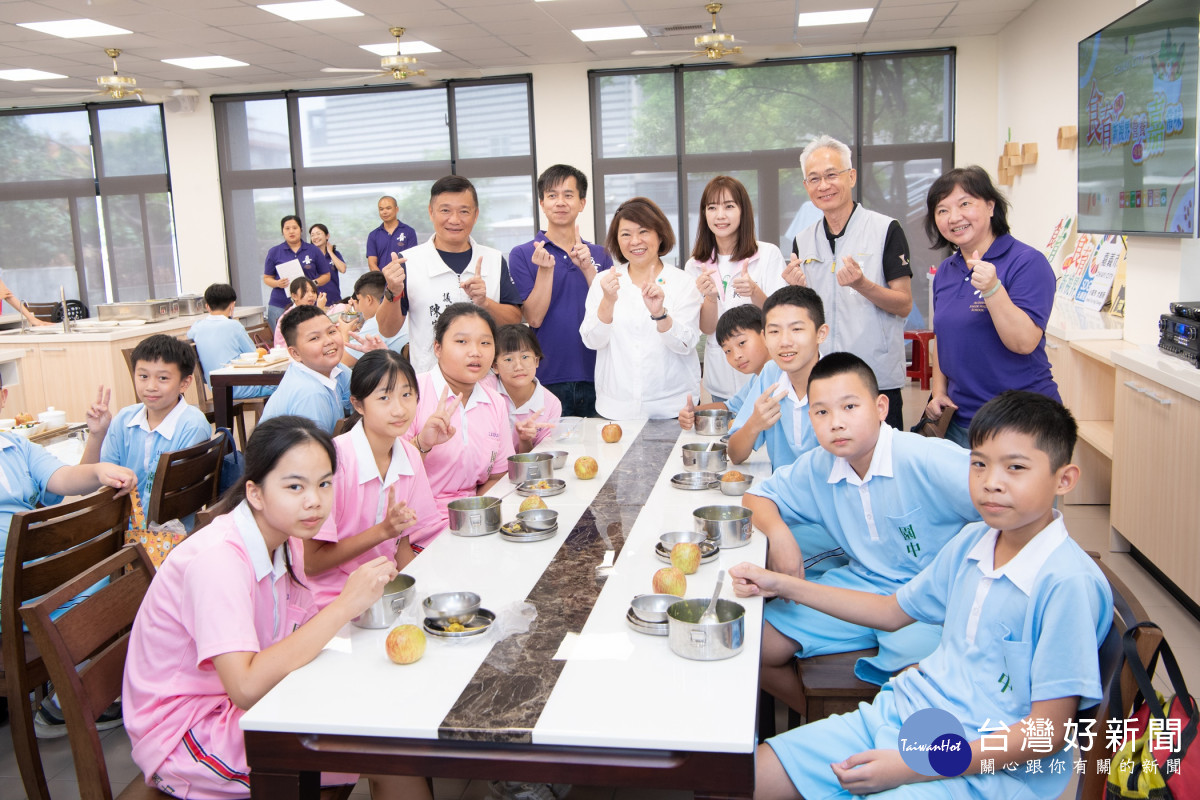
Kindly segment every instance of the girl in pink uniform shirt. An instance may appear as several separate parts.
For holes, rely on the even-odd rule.
[[[309,588],[296,576],[303,573],[303,550],[298,540],[311,539],[320,529],[332,506],[336,452],[329,436],[308,419],[283,415],[259,424],[246,447],[244,482],[230,491],[219,505],[229,511],[179,545],[158,571],[139,610],[130,638],[123,685],[124,721],[132,743],[132,756],[150,785],[177,797],[221,799],[249,795],[249,774],[239,717],[292,671],[311,661],[340,628],[381,596],[385,584],[398,572],[390,558],[376,557],[353,572],[339,595],[318,613]],[[372,797],[430,800],[424,779],[371,776]],[[324,775],[325,784],[353,783],[357,775]]]
[[[561,401],[552,393],[544,388],[537,379],[536,371],[543,353],[530,327],[522,323],[501,326],[497,335],[497,355],[494,367],[495,378],[489,378],[488,386],[499,392],[507,401],[510,423],[513,428],[513,444],[518,453],[527,453],[548,436],[560,417],[562,410]]]
[[[408,430],[417,408],[417,378],[410,364],[397,353],[386,349],[365,353],[354,366],[350,383],[351,405],[362,418],[351,430],[334,439],[339,464],[334,479],[333,510],[319,533],[304,542],[305,567],[317,604],[323,607],[337,596],[354,570],[379,556],[387,557],[401,570],[423,546],[437,535],[439,515],[419,452],[410,444],[398,438]]]
[[[514,454],[513,437],[506,400],[483,383],[495,360],[496,325],[487,311],[471,303],[453,303],[444,310],[434,326],[436,368],[418,376],[419,396],[416,418],[409,430],[410,441],[423,455],[425,468],[440,514],[439,529],[445,529],[448,520],[446,506],[452,500],[485,494],[507,471],[507,457]]]

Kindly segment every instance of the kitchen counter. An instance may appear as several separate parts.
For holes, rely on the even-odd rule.
[[[181,330],[185,332],[205,314],[178,317],[160,322],[92,330],[78,329],[69,333],[61,333],[61,325],[44,328],[21,330],[0,330],[0,347],[16,344],[39,344],[49,341],[56,343],[107,343],[137,341],[157,333],[174,333]],[[253,324],[263,318],[264,308],[254,306],[242,307],[235,307],[234,317],[242,321],[244,325]],[[55,332],[33,332],[42,330]]]
[[[1200,401],[1200,370],[1185,361],[1163,353],[1152,345],[1142,345],[1137,347],[1111,352],[1111,358],[1113,363],[1138,375],[1195,400]]]
[[[1124,319],[1107,313],[1098,312],[1082,308],[1072,303],[1056,300],[1045,330],[1046,334],[1067,342],[1081,340],[1118,340],[1123,338]]]

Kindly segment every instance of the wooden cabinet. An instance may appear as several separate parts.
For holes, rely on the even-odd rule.
[[[1113,451],[1113,490],[1111,508],[1111,525],[1190,597],[1200,597],[1200,546],[1196,534],[1200,508],[1200,402],[1140,376],[1127,369],[1118,366],[1115,402],[1115,433]]]

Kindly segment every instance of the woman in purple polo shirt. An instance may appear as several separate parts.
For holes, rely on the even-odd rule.
[[[346,264],[340,253],[330,241],[328,227],[321,223],[314,223],[309,230],[309,240],[320,252],[331,279],[325,285],[320,287],[320,292],[326,296],[327,307],[332,308],[342,302],[342,295],[340,289],[340,275],[346,271]]]
[[[1052,268],[1042,253],[1010,236],[1006,215],[1008,204],[981,167],[973,166],[951,170],[934,182],[928,193],[925,229],[936,247],[954,246],[958,251],[942,262],[933,280],[933,307],[937,354],[933,367],[932,396],[925,414],[935,421],[950,408],[955,413],[946,437],[967,447],[967,430],[972,417],[985,402],[1009,388],[1037,392],[1061,401],[1045,351],[1044,330],[1053,305],[1056,281]]]
[[[281,219],[281,229],[284,239],[282,243],[271,248],[266,256],[262,279],[264,284],[272,289],[268,303],[268,323],[273,329],[285,309],[290,305],[287,290],[294,276],[281,276],[277,267],[292,261],[299,261],[304,276],[315,282],[319,288],[330,282],[330,268],[320,251],[309,242],[304,241],[302,222],[297,215],[287,215]]]

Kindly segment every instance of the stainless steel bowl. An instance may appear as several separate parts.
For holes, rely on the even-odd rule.
[[[405,574],[397,574],[385,587],[382,595],[360,615],[351,620],[358,627],[373,629],[385,628],[392,625],[401,611],[409,605],[415,593],[415,579]]]
[[[747,491],[753,482],[753,475],[745,475],[745,479],[740,481],[730,481],[720,480],[719,485],[720,491],[727,496],[741,496]]]
[[[667,623],[667,611],[669,607],[680,600],[678,596],[667,594],[642,594],[634,597],[631,604],[634,615],[644,622],[655,623]]]
[[[687,542],[693,543],[699,545],[706,541],[707,537],[703,532],[695,531],[671,531],[661,535],[660,540],[662,547],[669,553],[676,544]]]
[[[546,531],[557,527],[558,512],[550,509],[533,509],[520,512],[516,515],[522,526],[529,531]]]
[[[728,433],[732,419],[732,415],[728,410],[718,409],[708,409],[695,412],[694,423],[696,433],[708,436],[720,436]]]
[[[510,482],[519,483],[529,480],[534,480],[551,477],[553,455],[543,452],[516,454],[508,457],[507,471]]]
[[[739,604],[730,600],[718,599],[716,611],[719,622],[700,625],[699,619],[711,601],[707,598],[678,600],[668,608],[668,645],[674,653],[688,659],[704,661],[720,660],[734,656],[741,652],[744,644],[744,621],[745,609]]]
[[[553,470],[564,468],[568,454],[567,451],[555,450],[553,451],[539,451],[543,453],[550,455],[552,458],[551,466]]]
[[[424,615],[427,620],[444,625],[456,623],[464,624],[473,618],[479,610],[481,600],[478,594],[470,592],[445,592],[431,595],[424,600],[423,605]]]
[[[499,530],[501,523],[500,503],[498,498],[484,496],[480,497],[463,498],[451,501],[447,505],[449,530],[455,535],[472,537],[494,534]]]
[[[723,472],[727,465],[727,454],[725,445],[717,443],[708,444],[700,443],[683,444],[682,453],[682,458],[685,469],[691,471]]]
[[[744,546],[750,542],[752,530],[752,511],[741,506],[724,506],[714,505],[697,508],[693,511],[694,529],[705,534],[709,539],[724,548],[730,549]]]

